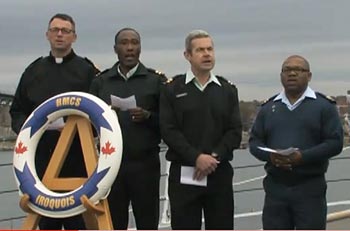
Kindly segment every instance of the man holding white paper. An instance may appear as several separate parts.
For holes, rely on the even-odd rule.
[[[263,184],[266,195],[263,211],[263,229],[274,230],[289,230],[300,229],[304,230],[325,229],[327,212],[326,195],[327,186],[325,176],[329,164],[328,160],[341,152],[343,145],[343,132],[336,106],[335,101],[311,89],[308,85],[311,79],[310,65],[306,59],[297,55],[289,56],[283,63],[280,78],[284,89],[281,93],[272,97],[262,105],[252,128],[249,142],[250,152],[258,159],[266,162],[265,167],[267,174],[264,180]]]
[[[159,144],[161,140],[159,128],[159,98],[161,83],[166,81],[165,75],[159,72],[144,66],[139,60],[141,49],[141,39],[139,34],[135,29],[129,28],[122,28],[115,36],[115,43],[114,48],[119,60],[113,67],[104,71],[91,85],[90,92],[99,97],[109,104],[116,110],[121,128],[123,139],[123,154],[122,163],[117,178],[113,185],[108,198],[114,229],[119,230],[126,230],[128,227],[129,204],[131,203],[135,219],[137,229],[148,230],[158,229],[159,213],[159,191],[160,171]]]
[[[233,170],[229,161],[233,159],[233,151],[240,146],[242,127],[240,117],[237,87],[224,78],[213,74],[212,70],[215,64],[214,44],[210,35],[202,30],[195,30],[189,33],[185,41],[185,47],[184,56],[190,64],[190,68],[186,74],[179,75],[170,80],[161,91],[160,110],[160,121],[162,136],[169,149],[166,154],[167,161],[171,161],[169,177],[169,186],[168,190],[171,210],[171,223],[172,229],[184,229],[188,230],[201,229],[202,225],[202,213],[204,214],[205,224],[205,229],[230,230],[234,228],[233,220],[234,212],[233,187]]]
[[[135,96],[133,95],[129,97],[125,98],[121,98],[117,96],[113,95],[111,95],[111,103],[112,107],[116,108],[117,110],[126,111],[130,109],[136,108],[137,107],[136,102]]]

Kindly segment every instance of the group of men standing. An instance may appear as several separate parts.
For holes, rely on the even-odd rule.
[[[121,167],[108,197],[109,206],[114,229],[127,229],[130,202],[132,207],[137,229],[158,230],[159,212],[159,190],[160,172],[159,145],[162,138],[169,147],[165,157],[171,163],[168,181],[171,213],[171,225],[173,229],[202,229],[202,212],[205,220],[205,229],[234,229],[233,169],[230,162],[233,158],[233,151],[240,146],[242,129],[237,88],[226,79],[213,73],[215,62],[214,44],[210,35],[202,30],[194,30],[186,36],[184,56],[191,66],[186,73],[167,79],[164,75],[140,63],[141,35],[134,28],[123,28],[116,33],[114,48],[118,60],[111,68],[99,73],[90,61],[75,54],[71,46],[77,38],[73,18],[65,14],[56,14],[50,19],[46,35],[51,47],[49,56],[39,58],[27,67],[20,80],[10,112],[13,130],[18,133],[25,120],[37,106],[54,95],[69,91],[79,91],[88,92],[111,104],[111,94],[123,98],[135,96],[137,107],[125,111],[115,108],[121,128],[123,139],[123,154]],[[324,176],[330,157],[340,153],[342,146],[342,129],[333,103],[322,95],[314,92],[308,86],[311,76],[308,62],[302,56],[291,56],[283,64],[281,75],[284,91],[262,106],[252,131],[250,151],[259,159],[266,162],[267,177],[264,182],[266,194],[263,219],[264,229],[297,229],[325,228],[325,193],[326,187]],[[59,130],[46,130],[39,143],[35,158],[37,174],[41,180],[60,134]],[[82,158],[79,138],[75,137],[60,177],[87,176]],[[74,217],[61,219],[42,217],[39,224],[41,229],[85,229],[83,218],[79,215]],[[260,151],[259,146],[280,149],[292,147],[299,148],[288,157],[278,154]],[[309,215],[312,210],[313,217],[301,218],[300,213]],[[276,197],[276,190],[280,191]]]

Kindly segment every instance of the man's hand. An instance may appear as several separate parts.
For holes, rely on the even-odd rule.
[[[273,165],[280,168],[287,170],[292,170],[292,166],[296,166],[302,163],[302,155],[299,150],[298,150],[288,155],[283,155],[276,153],[270,153],[270,158]]]
[[[151,113],[150,112],[139,107],[135,107],[137,108],[130,109],[128,110],[130,114],[131,118],[133,122],[141,122],[149,118]]]
[[[281,168],[285,170],[292,170],[292,166],[290,162],[289,156],[287,156],[275,153],[270,153],[270,155],[271,163],[275,166],[279,168]]]
[[[200,181],[201,180],[208,175],[215,171],[215,170],[220,162],[210,155],[202,153],[203,154],[200,154],[196,160],[195,173],[194,171],[193,179],[196,180]]]
[[[290,162],[293,166],[300,165],[302,162],[302,155],[300,151],[298,150],[294,152],[288,156],[290,160]]]

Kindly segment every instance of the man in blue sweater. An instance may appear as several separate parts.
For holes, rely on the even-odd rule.
[[[325,173],[329,164],[328,160],[341,152],[343,145],[343,131],[334,101],[319,93],[313,91],[308,85],[311,79],[312,75],[308,61],[300,56],[294,55],[287,58],[283,63],[280,76],[284,90],[279,94],[271,98],[262,105],[252,129],[249,144],[251,153],[260,160],[266,162],[265,169],[267,173],[263,183],[264,189],[266,193],[262,219],[264,229],[326,229],[326,217],[327,213]],[[282,150],[294,147],[290,154],[283,153]],[[261,150],[266,147],[276,150],[276,152]]]

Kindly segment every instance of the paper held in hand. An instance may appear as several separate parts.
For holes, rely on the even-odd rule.
[[[52,122],[48,125],[47,130],[59,130],[64,129],[62,128],[66,125],[65,124],[63,117],[59,118],[56,120]]]
[[[287,156],[298,150],[298,148],[291,147],[286,149],[278,150],[273,149],[266,147],[259,147],[261,146],[257,147],[261,150],[268,152],[275,153],[282,155],[283,155]]]
[[[195,180],[193,178],[195,172],[195,168],[190,166],[181,166],[181,172],[180,183],[183,184],[194,185],[198,186],[202,186],[206,187],[207,185],[207,177],[204,177],[201,181]]]
[[[126,111],[130,109],[132,109],[137,107],[136,102],[135,96],[133,95],[129,97],[125,98],[121,98],[114,95],[111,95],[111,104],[112,106],[117,108],[122,111]]]

